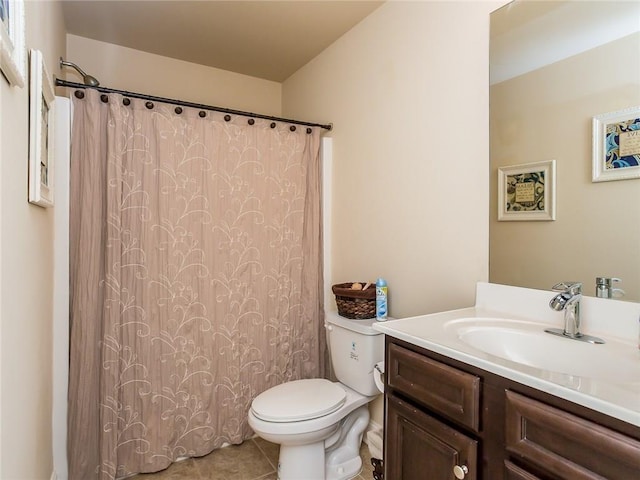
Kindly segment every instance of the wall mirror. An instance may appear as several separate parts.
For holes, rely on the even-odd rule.
[[[547,290],[560,281],[583,281],[585,295],[594,296],[596,277],[619,277],[622,281],[615,286],[625,291],[620,300],[640,301],[640,177],[600,182],[592,181],[593,117],[640,106],[640,2],[618,1],[535,1],[517,0],[491,13],[490,68],[490,254],[489,277],[490,282]],[[498,221],[498,170],[508,167],[555,160],[555,220],[531,221]]]

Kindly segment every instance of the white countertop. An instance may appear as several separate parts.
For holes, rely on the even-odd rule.
[[[478,295],[475,307],[378,323],[374,324],[373,328],[387,335],[504,377],[611,416],[640,427],[640,376],[636,378],[635,369],[624,378],[615,371],[608,375],[583,376],[566,374],[562,372],[537,368],[489,354],[472,347],[460,339],[455,329],[450,328],[452,321],[459,319],[469,319],[479,325],[497,319],[522,320],[525,328],[543,330],[548,327],[561,327],[555,320],[558,316],[537,315],[534,320],[530,316],[509,312],[497,301],[495,309],[486,307],[492,302],[484,295],[489,291],[489,297],[496,293],[502,296],[513,288],[516,295],[528,294],[527,289],[499,286],[495,289],[489,284],[479,284]],[[640,363],[640,350],[631,339],[612,336],[604,332],[601,336],[606,339],[606,344],[596,346],[618,355],[621,351],[627,358],[636,359]],[[638,325],[637,304],[620,306],[621,311]],[[532,299],[538,304],[542,297],[548,302],[549,293],[532,290]],[[527,309],[527,299],[518,302],[518,310],[530,313],[531,309]],[[562,343],[558,349],[548,352],[549,356],[562,355]],[[576,342],[574,340],[557,337],[562,342]],[[553,318],[555,322],[549,322],[549,318]]]

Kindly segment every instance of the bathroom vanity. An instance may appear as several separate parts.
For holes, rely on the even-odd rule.
[[[546,323],[556,326],[557,315],[538,308],[541,302],[548,310],[549,292],[479,283],[476,304],[473,308],[388,322],[375,327],[386,334],[385,437],[385,478],[391,480],[431,479],[510,480],[608,479],[623,480],[640,477],[640,352],[635,344],[624,339],[634,331],[637,339],[639,306],[622,302],[607,304],[587,300],[585,325],[605,338],[608,346],[583,345],[586,349],[574,345],[570,339],[543,336]],[[614,316],[607,316],[607,323],[620,316],[629,318],[609,331],[597,320],[605,311]],[[508,344],[503,352],[485,339],[487,335]],[[526,345],[533,345],[534,351],[527,351]]]
[[[386,346],[386,374],[385,479],[447,479],[458,471],[459,478],[496,480],[503,479],[636,479],[640,473],[640,428],[540,391],[388,336]]]

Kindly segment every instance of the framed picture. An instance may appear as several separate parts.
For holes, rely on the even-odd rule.
[[[9,85],[24,87],[26,75],[25,46],[25,36],[24,7],[23,0],[0,0],[0,69],[5,78],[9,81]]]
[[[593,117],[593,160],[592,181],[597,182],[640,178],[640,106],[603,114]]]
[[[53,206],[53,181],[54,155],[53,142],[54,92],[48,72],[44,64],[41,51],[36,50],[30,50],[30,69],[29,100],[30,104],[29,131],[30,142],[29,147],[29,202],[40,206],[47,207]]]
[[[555,204],[555,160],[539,162],[498,168],[498,221],[536,221],[555,220],[556,215]]]

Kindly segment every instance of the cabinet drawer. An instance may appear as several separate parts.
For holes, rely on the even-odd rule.
[[[441,363],[395,344],[388,344],[387,375],[388,386],[401,392],[417,402],[457,423],[468,427],[477,432],[479,428],[479,410],[480,378]]]
[[[640,442],[634,439],[582,418],[511,391],[506,391],[506,444],[508,452],[535,466],[542,471],[549,472],[555,478],[575,480],[602,480],[603,477],[612,480],[626,480],[638,477],[640,470]]]
[[[519,467],[508,461],[505,461],[505,480],[540,480],[538,477],[524,470]]]

